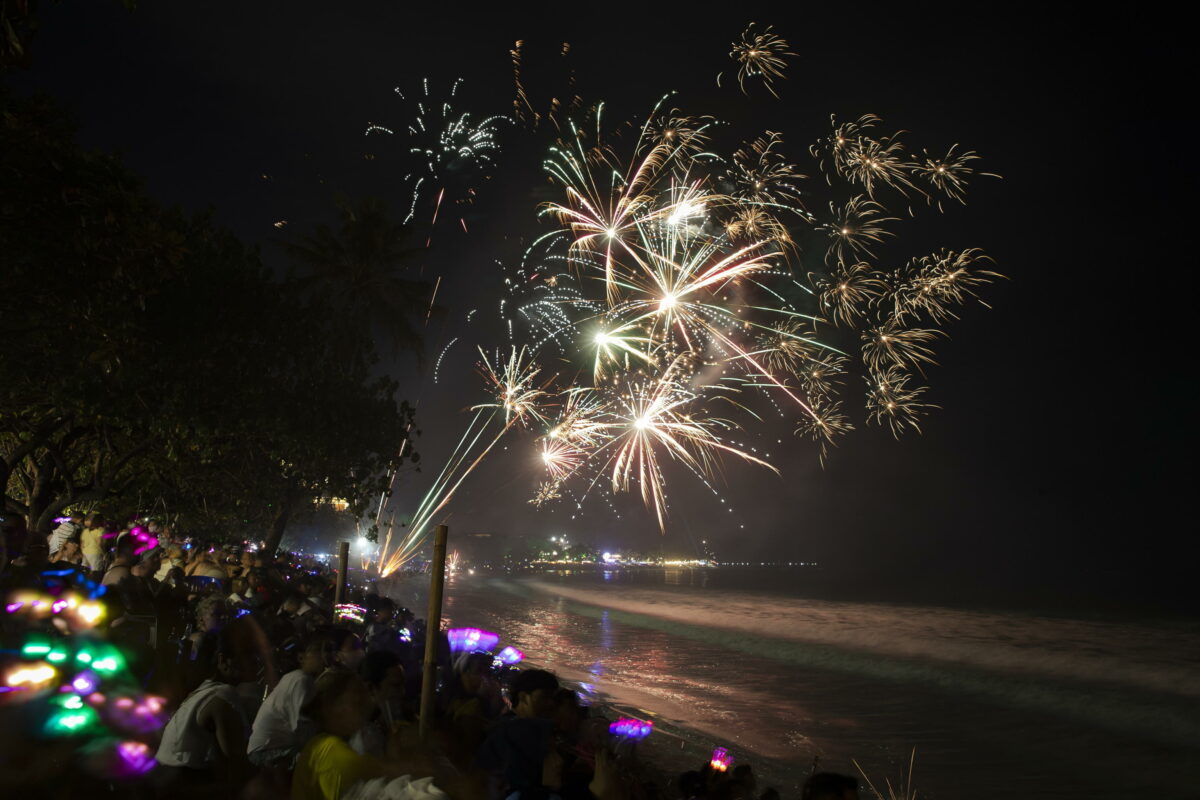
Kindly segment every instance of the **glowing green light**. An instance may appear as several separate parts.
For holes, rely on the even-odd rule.
[[[114,657],[111,656],[95,661],[92,665],[95,670],[102,672],[113,672],[117,671],[118,667],[117,661]]]
[[[67,653],[60,651],[51,651],[47,657],[47,660],[54,663],[63,662],[67,657]]]
[[[27,656],[35,656],[47,654],[51,651],[50,645],[44,644],[26,644],[22,650],[22,655]]]
[[[67,697],[62,704],[64,708],[71,709],[79,709],[83,708],[83,699],[77,695],[72,695]]]
[[[45,725],[46,734],[53,736],[78,734],[84,732],[98,722],[98,715],[93,709],[85,707],[61,711],[50,716]]]
[[[76,656],[77,660],[84,663],[90,663],[92,660],[92,655],[89,651],[83,650],[78,652]]]

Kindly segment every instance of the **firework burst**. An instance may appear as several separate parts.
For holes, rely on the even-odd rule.
[[[800,192],[795,182],[806,178],[775,148],[783,143],[781,133],[767,131],[763,137],[759,137],[734,153],[725,177],[734,187],[730,194],[739,201],[750,204],[764,204],[785,205],[799,202]]]
[[[420,90],[406,95],[397,87],[393,91],[409,109],[410,120],[399,134],[407,139],[409,159],[421,164],[422,168],[409,173],[404,179],[411,184],[412,199],[406,223],[412,219],[423,191],[428,196],[437,194],[430,224],[434,224],[445,199],[451,176],[461,176],[463,180],[455,182],[460,192],[450,200],[458,205],[473,202],[475,191],[472,185],[473,179],[487,175],[500,151],[498,134],[501,124],[512,122],[508,117],[496,115],[474,120],[470,113],[457,111],[454,104],[462,79],[456,79],[445,97],[440,100],[431,94],[430,83],[427,77],[422,81]],[[366,136],[397,136],[396,129],[372,123],[366,127]]]
[[[493,398],[472,408],[477,415],[411,528],[423,528],[463,479],[508,430],[535,430],[543,471],[531,503],[542,508],[566,497],[579,509],[590,494],[637,493],[663,529],[669,515],[667,473],[690,473],[715,493],[725,462],[752,464],[775,472],[768,455],[743,439],[768,415],[792,420],[797,435],[813,440],[823,463],[838,437],[856,428],[843,397],[853,372],[866,378],[865,422],[888,426],[894,434],[920,430],[919,421],[934,407],[911,376],[935,364],[933,346],[958,308],[999,277],[981,251],[970,249],[919,256],[896,252],[904,220],[888,206],[924,194],[940,212],[942,199],[962,202],[979,156],[954,146],[943,158],[913,157],[899,133],[881,134],[882,120],[870,114],[832,127],[831,133],[809,149],[823,182],[800,189],[802,170],[782,154],[782,134],[768,131],[725,158],[708,151],[713,119],[665,109],[665,96],[645,119],[636,137],[604,139],[600,105],[584,127],[564,118],[543,169],[562,194],[537,214],[554,228],[537,236],[508,275],[500,305],[512,346],[490,360],[482,349],[479,370]],[[751,27],[734,50],[742,86],[748,78],[761,79],[771,92],[789,54],[786,41]],[[538,362],[556,365],[552,375]],[[804,254],[815,241],[816,256]]]
[[[756,23],[751,23],[732,46],[729,57],[738,63],[738,84],[743,93],[747,92],[745,84],[747,79],[760,79],[772,96],[779,97],[772,84],[775,79],[782,78],[786,63],[785,58],[797,55],[790,51],[787,41],[772,32],[772,26],[768,26],[759,33]]]

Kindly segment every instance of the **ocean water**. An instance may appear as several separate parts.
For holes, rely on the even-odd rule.
[[[671,772],[696,767],[712,747],[723,746],[754,767],[760,782],[793,796],[812,767],[858,774],[858,765],[880,788],[905,776],[915,748],[913,783],[922,798],[1061,798],[1200,797],[1200,623],[1182,620],[1003,610],[814,597],[803,570],[716,569],[540,575],[527,577],[457,576],[448,584],[444,615],[455,625],[487,628],[616,709],[655,720],[656,730],[647,743],[650,757]],[[397,599],[420,608],[419,587],[397,588]]]

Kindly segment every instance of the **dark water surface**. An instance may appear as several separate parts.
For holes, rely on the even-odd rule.
[[[793,796],[815,759],[825,768],[854,773],[853,758],[878,785],[900,777],[916,747],[915,785],[923,798],[1043,798],[1200,797],[1200,625],[1193,620],[1167,620],[1080,613],[993,610],[817,598],[804,570],[716,569],[543,575],[518,578],[456,576],[448,586],[444,613],[454,625],[487,627],[526,652],[530,659],[590,688],[617,707],[655,718],[652,756],[674,771],[692,767],[711,746],[722,745],[755,767],[760,779]],[[397,599],[419,608],[418,588],[396,588]]]

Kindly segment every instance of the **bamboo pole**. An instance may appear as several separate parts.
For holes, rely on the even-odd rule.
[[[338,553],[337,584],[335,590],[335,605],[340,605],[346,601],[347,576],[349,557],[349,552],[350,542],[341,540],[338,544]]]
[[[437,657],[440,635],[440,627],[448,533],[448,527],[444,525],[437,525],[434,532],[433,558],[431,564],[431,579],[426,624],[419,725],[420,736],[422,740],[428,739],[433,724]]]

